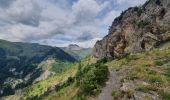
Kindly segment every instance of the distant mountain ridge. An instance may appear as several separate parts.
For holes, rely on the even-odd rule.
[[[60,48],[42,45],[37,44],[33,43],[27,43],[15,42],[11,42],[3,40],[0,40],[0,85],[0,96],[12,94],[16,91],[15,90],[22,88],[32,83],[33,82],[38,78],[46,71],[47,74],[49,74],[46,67],[49,67],[41,62],[47,61],[46,64],[50,63],[51,62],[55,63],[55,61],[62,62],[75,62],[76,60],[75,58],[65,52],[61,49]],[[40,67],[42,66],[44,66],[44,68]],[[40,79],[38,79],[38,80],[42,80]]]
[[[75,58],[75,59],[80,60],[90,55],[91,55],[92,49],[93,48],[85,48],[78,46],[80,45],[75,44],[71,44],[66,47],[61,47],[61,49],[62,49],[69,54]]]
[[[79,50],[85,49],[81,47],[76,44],[71,44],[69,45],[68,45],[67,49],[72,50],[76,50],[74,51]]]

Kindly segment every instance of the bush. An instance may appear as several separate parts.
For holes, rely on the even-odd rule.
[[[103,58],[103,59],[97,61],[97,63],[102,64],[106,63],[108,60],[107,58]]]
[[[151,83],[164,83],[162,77],[158,75],[149,75],[148,78]]]
[[[80,86],[79,94],[77,95],[82,96],[95,95],[100,92],[102,86],[104,85],[108,78],[109,72],[108,67],[103,64],[98,62],[98,63],[86,66],[86,68],[85,66],[83,70],[82,67],[78,70],[76,75],[79,75],[77,76],[76,77],[77,85]]]
[[[163,61],[159,60],[158,60],[154,62],[156,64],[154,65],[161,66],[165,63]]]
[[[149,92],[149,88],[146,86],[141,84],[137,86],[136,90],[139,91],[146,93]]]
[[[150,22],[146,21],[141,20],[141,21],[137,23],[138,28],[143,28],[148,25],[150,24],[148,23]]]
[[[135,7],[134,9],[137,13],[138,17],[142,16],[141,15],[144,11],[145,10],[141,7]]]
[[[120,91],[112,91],[112,95],[114,99],[118,99],[124,96],[124,93]]]

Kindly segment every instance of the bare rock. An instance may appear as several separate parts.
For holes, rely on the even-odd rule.
[[[93,52],[93,56],[97,58],[110,58],[112,59],[124,56],[125,55],[130,53],[134,53],[152,49],[153,48],[165,42],[170,40],[170,1],[168,0],[148,0],[143,6],[130,8],[122,13],[120,16],[115,19],[111,26],[109,30],[109,34],[102,39],[101,41],[97,41],[97,42],[94,47]]]
[[[160,100],[159,95],[158,97],[157,93],[154,92],[150,93],[145,93],[137,91],[137,92],[134,93],[134,100]]]

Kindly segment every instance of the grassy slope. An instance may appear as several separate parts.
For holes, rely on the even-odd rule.
[[[71,50],[63,49],[64,51],[71,55],[78,60],[84,59],[86,57],[90,55],[92,50],[90,49],[92,48],[86,48],[88,49],[76,50],[75,51]]]
[[[144,92],[148,93],[152,91],[156,92],[159,96],[159,98],[165,100],[169,100],[170,93],[169,95],[170,87],[170,44],[166,44],[160,48],[152,50],[152,51],[135,54],[132,54],[128,56],[121,59],[111,61],[105,64],[110,67],[110,71],[114,70],[118,72],[120,72],[120,80],[121,84],[130,82],[131,80],[135,85],[136,86],[130,89],[130,90],[123,93],[122,90],[113,90],[113,98],[120,98],[126,96],[124,97],[128,98],[132,95],[137,91]],[[73,99],[74,95],[78,94],[77,93],[77,88],[75,88],[72,84],[71,86],[63,88],[63,89],[50,95],[43,99],[46,100],[55,100],[56,98],[59,100],[69,100]],[[142,83],[147,83],[147,85],[143,85]],[[125,68],[125,72],[124,70]]]
[[[110,71],[115,71],[119,73],[118,78],[120,79],[120,83],[123,85],[124,83],[133,82],[131,83],[135,86],[134,87],[130,87],[130,89],[126,91],[122,91],[120,86],[118,90],[113,90],[112,96],[116,99],[120,99],[124,97],[127,98],[131,98],[133,94],[137,92],[148,93],[155,93],[159,95],[159,99],[168,100],[170,99],[170,92],[169,94],[170,88],[170,44],[165,44],[167,45],[164,45],[160,48],[155,49],[151,51],[141,53],[133,54],[130,55],[121,59],[114,60],[106,63],[107,66],[109,67]],[[46,80],[35,84],[30,88],[30,92],[28,92],[27,96],[38,95],[42,94],[46,91],[48,87],[51,87],[55,85],[63,82],[67,80],[67,78],[71,76],[75,76],[76,73],[78,68],[78,64],[75,64],[75,65],[61,74],[57,75]],[[79,87],[76,87],[74,83],[69,86],[67,86],[61,89],[56,92],[53,92],[46,96],[41,99],[46,100],[55,100],[57,97],[57,100],[75,100],[75,96],[78,92]],[[96,62],[96,59],[89,58],[85,58],[87,59],[81,61],[82,65],[84,66]],[[41,87],[43,86],[43,89],[39,88]],[[151,98],[147,97],[145,97],[149,99]]]
[[[72,86],[66,87],[62,89],[57,92],[54,92],[54,90],[55,86],[57,86],[67,81],[69,77],[74,77],[76,75],[78,68],[79,63],[74,63],[76,64],[72,64],[68,65],[71,67],[69,67],[62,72],[50,77],[47,79],[34,84],[32,86],[28,87],[24,90],[24,99],[35,99],[31,97],[41,97],[43,96],[43,99],[48,100],[55,100],[56,96],[58,99],[56,100],[70,100],[70,99],[73,95],[74,97],[77,92],[76,90],[78,89],[74,84],[70,85]],[[94,63],[96,62],[96,59],[91,57],[87,57],[87,58],[81,61],[80,61],[82,65],[82,66]],[[48,95],[44,97],[43,95],[48,92],[49,89],[50,91],[50,88],[53,92],[50,92],[50,95]],[[65,93],[64,95],[62,94]],[[73,92],[70,92],[71,91]]]
[[[113,90],[113,92],[112,94],[114,99],[120,99],[124,97],[129,98],[131,98],[136,93],[143,93],[147,95],[152,95],[147,97],[143,97],[143,99],[146,98],[148,100],[152,99],[151,96],[155,96],[151,94],[154,93],[159,96],[157,97],[161,100],[170,100],[170,55],[170,43],[167,43],[161,47],[148,52],[140,53],[136,54],[132,54],[124,58],[107,63],[111,70],[115,70],[121,75],[120,77],[118,76],[122,85],[128,83],[130,87],[126,91],[121,89],[121,87],[120,86],[119,90]]]

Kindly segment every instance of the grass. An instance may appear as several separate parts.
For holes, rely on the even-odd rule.
[[[57,97],[57,100],[73,100],[74,99],[76,94],[77,94],[78,90],[78,88],[74,86],[76,85],[74,84],[71,85],[66,87],[57,92],[53,92],[55,93],[49,95],[49,96],[43,98],[42,100],[56,100]]]
[[[160,60],[156,60],[154,63],[156,64],[154,65],[161,66],[165,63],[164,62]]]
[[[68,63],[68,64],[65,64],[66,67],[63,71],[52,76],[51,76],[45,80],[38,82],[29,87],[27,87],[24,91],[24,95],[23,99],[27,100],[34,99],[39,99],[45,95],[49,90],[51,88],[55,86],[60,85],[66,82],[71,78],[69,77],[75,77],[76,74],[78,69],[79,63],[71,64]],[[74,95],[70,93],[65,90],[70,89],[70,91],[74,91],[74,93],[78,93],[77,92],[73,90],[75,89],[79,89],[78,88],[73,86],[73,84],[69,85],[71,86],[64,87],[60,90],[56,92],[53,93],[53,95],[49,95],[46,97],[50,99],[48,100],[53,100],[53,96],[54,97],[60,98],[56,100],[70,100],[70,98],[73,96],[67,96],[63,95],[63,97],[58,96],[61,95],[61,94],[64,90],[66,94],[67,92],[67,95]],[[87,57],[87,58],[80,61],[81,65],[83,66],[92,64],[96,62],[96,59],[92,57]],[[46,68],[46,67],[50,68],[55,67],[59,65],[61,65],[57,62],[53,61],[47,61],[49,62],[42,63],[41,67]],[[67,97],[68,99],[66,99]],[[67,66],[66,65],[68,65],[68,66]],[[68,67],[69,66],[71,66],[69,67]]]
[[[170,78],[170,68],[167,68],[164,73],[164,75]]]
[[[77,70],[76,65],[72,67],[68,69],[67,69],[61,73],[55,74],[57,75],[52,76],[45,80],[39,82],[35,84],[34,84],[26,89],[25,92],[24,99],[30,99],[35,97],[39,97],[38,98],[45,94],[51,87],[52,87],[58,84],[60,84],[64,82],[70,77],[74,76],[75,75]]]
[[[166,91],[162,92],[158,92],[164,89],[170,89],[170,69],[168,69],[166,64],[170,61],[170,45],[167,45],[160,48],[158,48],[148,52],[144,52],[135,54],[131,54],[125,57],[120,59],[114,60],[103,65],[109,66],[109,69],[112,70],[121,71],[122,68],[127,67],[127,70],[121,75],[123,76],[122,80],[129,81],[133,81],[135,85],[137,81],[138,82],[145,82],[149,85],[143,84],[136,84],[134,90],[129,90],[125,92],[120,91],[122,90],[112,91],[112,95],[114,99],[119,99],[125,96],[129,98],[131,98],[135,91],[140,91],[146,93],[150,92],[148,91],[153,91],[158,93],[160,97],[164,100],[169,100],[169,95],[170,93]],[[94,67],[89,65],[96,63],[97,59],[96,59],[92,57],[87,57],[87,58],[80,61],[80,63],[74,65],[69,68],[63,72],[59,74],[57,74],[51,77],[46,80],[39,82],[30,87],[27,91],[26,97],[30,97],[39,96],[43,95],[48,89],[55,85],[60,84],[67,81],[67,80],[71,75],[71,77],[75,77],[77,72],[79,68],[78,69],[79,64],[81,64],[81,68],[86,70],[83,71],[85,75],[83,75],[80,79],[80,83],[85,82],[85,84],[81,86],[76,83],[71,84],[68,86],[64,87],[58,91],[51,94],[42,99],[45,100],[55,100],[57,97],[57,100],[84,100],[86,94],[80,91],[81,90],[84,86],[88,88],[83,88],[84,89],[88,91],[90,97],[93,93],[92,92],[100,91],[101,89],[100,85],[96,85],[94,89],[91,85],[95,85],[94,84],[88,83],[90,82],[95,83],[95,78],[101,78],[104,75],[100,75],[100,69],[98,72]],[[94,75],[100,76],[102,76],[101,77],[97,77]],[[77,95],[81,92],[82,93],[81,95]],[[120,81],[123,82],[125,81]],[[90,88],[90,93],[89,91]]]
[[[170,100],[170,92],[168,91],[162,91],[160,94],[162,99],[165,100]]]
[[[79,98],[84,99],[82,100],[86,99],[86,97],[94,95],[92,96],[94,96],[100,92],[101,92],[102,85],[103,86],[104,86],[106,81],[107,81],[109,73],[108,67],[105,65],[104,65],[103,61],[99,61],[101,62],[97,62],[97,63],[85,66],[86,67],[79,66],[79,69],[76,75],[76,79],[77,85],[80,89],[79,88],[79,93],[77,94]]]
[[[108,63],[106,64],[111,68],[109,69],[119,71],[122,73],[120,78],[120,82],[122,83],[127,82],[131,82],[134,84],[135,88],[135,90],[131,92],[127,91],[124,91],[124,96],[130,97],[132,96],[134,91],[140,91],[145,93],[149,93],[151,91],[157,92],[162,99],[163,100],[170,100],[170,93],[166,91],[161,93],[158,91],[161,91],[163,89],[170,89],[170,69],[169,65],[170,59],[170,45],[165,44],[159,48],[154,49],[150,51],[134,54],[129,55],[121,59],[115,60]],[[113,97],[117,98],[121,98],[119,90],[117,91],[113,91]],[[123,67],[126,70],[122,72]],[[148,84],[143,84],[142,82],[146,83]]]
[[[145,92],[143,93],[148,93],[150,91],[156,91],[156,88],[155,88],[150,85],[148,85],[138,84],[135,90],[138,91]]]
[[[121,91],[112,91],[112,97],[117,100],[125,95],[124,94],[122,91]]]

